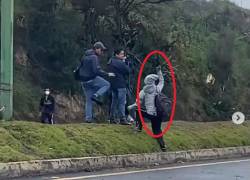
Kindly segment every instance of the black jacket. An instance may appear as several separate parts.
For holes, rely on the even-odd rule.
[[[50,95],[46,98],[45,94],[41,99],[40,102],[39,111],[43,113],[54,113],[55,109],[55,102],[54,98]]]
[[[115,73],[116,76],[111,78],[110,77],[111,87],[114,90],[121,88],[126,88],[127,82],[127,80],[126,79],[129,74],[129,67],[126,63],[119,59],[115,57],[112,57],[109,61],[108,65],[109,69],[109,71]]]
[[[100,65],[99,63],[99,59],[97,55],[96,55],[94,50],[90,49],[92,50],[87,50],[85,53],[85,55],[82,60],[81,62],[80,75],[83,78],[80,80],[84,81],[88,81],[93,79],[97,76],[107,76],[108,74],[108,73],[102,70]]]

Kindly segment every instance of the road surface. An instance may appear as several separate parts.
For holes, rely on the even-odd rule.
[[[20,180],[47,180],[51,179],[56,180],[114,180],[250,180],[250,159],[242,159],[238,160],[234,160],[218,161],[202,162],[190,164],[167,165],[169,166],[147,169],[140,169],[114,170],[101,172],[89,173],[84,172],[84,173],[71,174],[42,177],[27,178],[17,179]]]

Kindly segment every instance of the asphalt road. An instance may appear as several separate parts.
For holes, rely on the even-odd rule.
[[[61,175],[45,177],[24,178],[18,180],[46,180],[50,179],[59,180],[112,180],[250,180],[250,159],[242,159],[238,160],[231,160],[223,161],[215,162],[217,161],[207,162],[202,162],[191,164],[185,164],[173,165],[162,167],[155,168],[151,169],[139,169],[115,170],[102,172],[90,173],[82,173]]]

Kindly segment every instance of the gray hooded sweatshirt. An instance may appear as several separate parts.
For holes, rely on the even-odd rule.
[[[164,80],[161,69],[160,71],[157,72],[157,76],[156,74],[151,74],[147,76],[146,77],[144,80],[144,84],[145,84],[139,95],[140,99],[140,102],[143,110],[144,108],[148,114],[156,116],[157,114],[156,108],[155,105],[155,96],[161,92],[164,86]],[[135,102],[132,106],[132,108],[138,107],[137,106],[137,104]],[[159,82],[158,85],[155,85],[155,80],[156,82],[159,78]]]

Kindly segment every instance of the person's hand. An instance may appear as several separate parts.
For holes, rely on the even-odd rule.
[[[108,73],[108,76],[110,77],[114,77],[117,76],[113,73]]]
[[[130,111],[132,108],[133,110],[133,105],[131,105],[127,107],[127,111],[128,109]]]
[[[122,62],[126,62],[127,57],[125,55],[122,60],[124,61]]]

